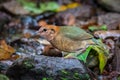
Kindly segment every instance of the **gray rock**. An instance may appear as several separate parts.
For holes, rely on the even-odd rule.
[[[120,12],[120,0],[96,0],[97,2],[105,8],[112,11]]]
[[[88,73],[87,69],[84,64],[80,61],[76,59],[67,59],[58,57],[54,57],[40,56],[35,56],[34,59],[28,58],[21,59],[17,61],[8,69],[7,74],[11,79],[12,77],[12,80],[41,80],[45,79],[50,80],[65,80],[63,79],[72,80],[91,80],[90,75]]]

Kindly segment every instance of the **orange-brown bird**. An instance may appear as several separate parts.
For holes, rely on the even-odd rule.
[[[61,27],[53,25],[47,25],[49,24],[42,26],[40,24],[40,28],[39,31],[37,33],[41,36],[48,40],[54,47],[64,52],[68,52],[70,53],[80,51],[84,51],[87,47],[87,46],[91,44],[95,44],[92,40],[93,36],[86,32],[82,29],[78,28],[80,27],[72,26],[68,26],[70,27],[65,26],[61,26]]]

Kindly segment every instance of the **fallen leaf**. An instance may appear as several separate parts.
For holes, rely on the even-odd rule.
[[[0,60],[10,59],[12,55],[15,51],[15,49],[8,45],[7,44],[4,40],[0,40]]]
[[[59,12],[67,10],[67,7],[65,5],[61,5],[63,6],[59,6],[61,7],[57,9],[57,12]]]
[[[104,39],[111,37],[115,38],[119,38],[120,36],[120,30],[110,30],[108,31],[96,31],[94,32],[94,36],[99,38]]]
[[[28,33],[23,34],[23,37],[26,38],[30,38],[31,36],[31,34],[27,32]]]
[[[98,26],[97,21],[96,23],[96,19],[92,18],[94,19],[91,19],[87,21],[77,21],[81,26],[81,28],[86,30],[91,26]]]
[[[64,10],[75,8],[81,5],[77,3],[71,3],[69,4],[60,6],[57,10],[57,12],[66,11]]]
[[[105,66],[107,62],[107,58],[108,59],[106,55],[104,50],[102,50],[100,46],[93,46],[93,48],[96,52],[97,51],[98,54],[99,64],[100,73],[102,73]]]
[[[80,6],[80,4],[73,2],[75,3],[71,3],[67,5],[67,8],[75,8],[79,6]]]
[[[77,58],[85,62],[86,64],[86,61],[91,49],[92,49],[92,47],[88,47],[85,52],[77,56]]]
[[[89,30],[92,31],[105,30],[107,30],[107,26],[105,25],[101,25],[103,26],[89,26]]]
[[[24,9],[35,14],[39,14],[44,12],[47,11],[53,11],[53,12],[57,10],[59,7],[59,6],[56,2],[52,1],[48,2],[40,3],[40,7],[38,7],[35,5],[37,4],[26,0],[16,0],[19,2],[23,5]]]
[[[4,3],[3,6],[4,8],[14,14],[18,15],[22,15],[29,14],[29,11],[25,10],[20,3],[15,0],[11,0],[11,1]]]

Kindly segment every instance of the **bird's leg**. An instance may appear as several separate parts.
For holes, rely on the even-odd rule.
[[[62,56],[64,57],[68,55],[69,53],[70,52],[66,52],[62,51]]]
[[[86,50],[84,49],[80,49],[79,51],[73,52],[68,53],[70,52],[62,52],[65,59],[66,58],[75,58],[80,54]]]
[[[63,57],[65,58],[76,58],[76,53],[66,53],[69,54]]]

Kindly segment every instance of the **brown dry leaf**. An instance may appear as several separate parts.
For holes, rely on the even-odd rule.
[[[104,39],[111,37],[115,38],[119,38],[120,36],[120,30],[110,30],[108,31],[98,31],[94,32],[94,36],[97,37]]]
[[[79,21],[79,23],[81,26],[80,25],[81,28],[86,30],[91,26],[99,26],[96,21],[95,19],[90,19],[92,20],[89,20],[85,22]]]
[[[109,51],[111,49],[113,49],[115,48],[115,44],[114,40],[110,39],[106,39],[105,42],[105,43],[108,47]]]
[[[11,55],[15,52],[15,49],[10,46],[6,44],[5,40],[0,40],[0,60],[10,59]]]
[[[30,33],[26,33],[22,35],[24,36],[22,37],[26,38],[30,38],[32,35]]]
[[[76,20],[74,15],[70,13],[68,13],[63,16],[64,18],[63,24],[66,25],[70,26],[74,25]]]
[[[19,2],[16,1],[18,0],[12,0],[3,4],[3,7],[10,12],[17,15],[24,15],[29,14],[29,11],[25,10]]]
[[[38,23],[38,25],[39,27],[47,25],[46,21],[42,20],[41,19]]]

